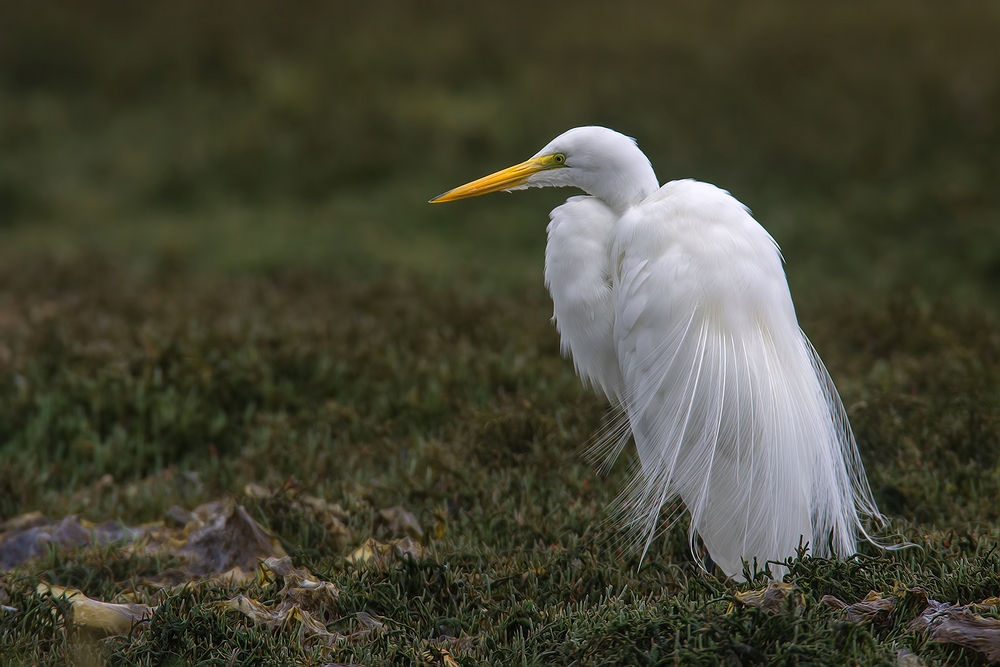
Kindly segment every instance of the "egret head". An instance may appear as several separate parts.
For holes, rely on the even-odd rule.
[[[521,190],[531,187],[577,187],[602,200],[614,209],[622,211],[642,201],[659,187],[656,178],[648,159],[638,148],[634,140],[610,129],[594,126],[571,129],[558,136],[529,160],[451,190],[431,200],[431,203],[442,203],[499,191]]]

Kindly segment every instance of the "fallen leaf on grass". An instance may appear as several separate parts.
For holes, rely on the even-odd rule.
[[[470,656],[478,660],[485,658],[488,652],[485,650],[484,645],[483,637],[479,636],[470,636],[464,635],[457,637],[445,635],[429,641],[433,649],[443,653],[447,652],[450,658],[453,654],[462,654]]]
[[[196,508],[182,527],[169,527],[164,521],[129,527],[113,521],[95,524],[73,515],[51,522],[37,512],[23,515],[5,523],[10,529],[0,534],[0,569],[10,569],[26,561],[44,555],[51,544],[66,549],[95,545],[120,544],[135,553],[174,557],[182,561],[183,567],[162,573],[160,586],[213,577],[239,581],[255,571],[258,559],[284,556],[285,552],[277,539],[251,518],[243,507],[226,501],[215,501]],[[173,524],[185,516],[171,511]]]
[[[295,568],[288,556],[280,558],[267,558],[258,569],[258,576],[271,581],[275,575],[283,579],[284,585],[280,595],[295,605],[305,609],[322,610],[324,614],[331,613],[335,610],[340,591],[331,583],[319,579],[306,569]]]
[[[174,551],[188,562],[188,567],[194,574],[202,576],[229,572],[238,567],[245,572],[253,572],[260,558],[281,557],[287,555],[278,540],[251,518],[242,505],[231,505],[222,501],[199,506],[194,513],[201,521],[201,525],[189,533],[184,544]]]
[[[861,602],[848,604],[831,595],[824,596],[820,602],[831,608],[845,610],[848,622],[887,622],[891,614],[901,607],[905,598],[915,602],[922,611],[909,625],[908,630],[912,632],[926,631],[931,642],[950,643],[980,652],[991,662],[1000,661],[1000,620],[980,616],[976,611],[995,608],[1000,599],[992,597],[981,602],[960,606],[926,598],[926,593],[918,588],[897,590],[892,597],[884,597],[873,591]],[[919,665],[919,658],[910,653],[904,656],[901,651],[898,661],[900,665]],[[910,658],[917,658],[917,663]]]
[[[211,582],[227,585],[236,585],[253,580],[259,560],[271,557],[281,557],[286,555],[278,539],[250,517],[243,506],[224,501],[216,501],[199,506],[191,513],[193,518],[181,528],[169,528],[163,523],[147,526],[142,539],[127,546],[134,552],[176,558],[182,562],[179,566],[164,570],[155,577],[143,581],[149,585],[167,587],[193,582],[201,584]]]
[[[177,558],[182,565],[162,572],[155,579],[144,583],[163,587],[192,582],[216,582],[231,585],[252,581],[259,559],[287,556],[279,542],[248,515],[242,506],[220,501],[200,506],[191,514],[192,518],[183,528],[169,528],[162,522],[130,528],[114,522],[94,525],[73,515],[51,523],[39,515],[4,525],[15,527],[0,536],[0,566],[10,567],[42,554],[51,543],[66,548],[97,544],[120,543],[127,551]],[[139,603],[119,604],[90,599],[80,591],[42,583],[38,587],[38,593],[64,597],[73,604],[73,623],[115,634],[127,633],[134,621],[151,616],[153,607]],[[290,570],[289,577],[294,581],[297,573]]]
[[[846,620],[853,622],[885,622],[895,607],[896,602],[894,597],[882,597],[880,593],[871,591],[863,601],[851,604],[846,603],[831,595],[826,595],[822,597],[820,602],[831,609],[842,610],[846,611]]]
[[[0,534],[0,570],[10,569],[21,563],[45,554],[50,544],[63,548],[72,548],[94,544],[98,545],[135,540],[143,535],[143,528],[129,529],[116,522],[106,522],[98,525],[82,519],[73,514],[57,521],[50,521],[38,512],[32,512],[12,519],[0,526],[3,530]]]
[[[424,537],[424,532],[419,522],[414,514],[399,506],[395,506],[379,510],[379,515],[381,519],[393,535],[406,536],[419,540]]]
[[[73,516],[52,522],[36,512],[2,524],[6,531],[0,533],[0,565],[10,568],[42,554],[53,544],[66,548],[98,544],[118,543],[127,552],[177,559],[179,565],[159,573],[155,578],[142,583],[166,588],[181,584],[217,582],[229,585],[247,584],[256,576],[264,583],[280,578],[284,581],[277,603],[265,604],[242,594],[218,605],[225,609],[240,612],[259,624],[276,630],[295,625],[304,644],[331,646],[335,641],[359,639],[382,627],[382,622],[363,612],[355,615],[360,627],[347,635],[326,629],[336,609],[340,591],[331,583],[319,579],[307,570],[294,567],[277,538],[255,521],[242,506],[226,500],[203,504],[190,513],[178,507],[171,508],[165,521],[131,527],[114,522],[94,524]],[[118,634],[128,632],[136,621],[151,617],[155,607],[134,602],[123,604],[104,602],[88,598],[80,591],[41,583],[38,592],[67,598],[72,604],[76,624]],[[371,538],[348,558],[357,564],[389,557],[420,558],[421,545],[408,536],[384,544]],[[314,512],[323,514],[333,529],[342,528],[344,537],[350,533],[336,515],[341,509],[317,498],[297,496],[295,501]],[[415,529],[403,514],[391,514],[399,518],[399,525]],[[130,600],[139,598],[132,590]],[[4,606],[3,611],[17,611]]]
[[[909,630],[914,631],[926,630],[930,641],[956,644],[983,653],[990,662],[1000,661],[1000,620],[980,616],[971,610],[979,605],[956,606],[951,604],[928,600],[927,608],[909,625]]]
[[[155,608],[142,604],[129,603],[125,604],[109,603],[91,599],[78,590],[43,583],[38,585],[37,591],[41,596],[46,594],[56,597],[64,597],[72,604],[74,624],[105,631],[110,634],[123,634],[128,632],[135,622],[145,620],[151,617]]]
[[[39,511],[33,511],[12,518],[0,524],[0,534],[4,534],[13,531],[29,529],[44,524],[48,522],[47,518]]]
[[[331,648],[338,640],[353,640],[366,636],[383,625],[380,621],[363,612],[356,615],[362,629],[346,635],[328,630],[326,624],[334,617],[340,592],[332,583],[320,580],[307,570],[293,567],[290,557],[266,559],[258,568],[258,578],[263,582],[273,581],[278,576],[285,581],[276,603],[268,605],[243,595],[239,595],[227,601],[217,603],[218,608],[229,611],[237,611],[248,617],[257,625],[263,625],[275,631],[288,629],[297,624],[300,641],[304,646],[321,645]]]
[[[167,527],[184,528],[187,524],[198,520],[195,514],[184,509],[177,505],[174,505],[167,511],[164,522]]]
[[[914,653],[906,649],[900,649],[897,653],[897,659],[896,663],[897,667],[924,667],[923,661]]]
[[[345,558],[354,565],[361,565],[374,560],[380,560],[392,554],[401,558],[406,557],[417,559],[421,556],[422,552],[420,545],[409,537],[405,537],[388,543],[380,542],[374,538],[370,538]]]
[[[332,633],[320,622],[312,616],[309,612],[291,605],[267,606],[251,598],[241,595],[228,601],[217,603],[218,607],[222,609],[241,612],[248,617],[257,625],[263,625],[272,630],[280,630],[288,628],[294,621],[298,621],[300,639],[304,644],[321,643],[330,646],[343,637],[338,633]]]
[[[442,663],[446,667],[460,667],[447,649],[443,648],[437,648],[433,651],[429,650],[424,651],[421,656],[424,661],[431,662],[435,661],[436,657],[434,654],[435,651],[439,653]]]
[[[990,611],[996,608],[1000,607],[1000,597],[993,596],[984,600],[981,602],[968,605],[969,608],[975,611]]]
[[[797,594],[795,585],[779,581],[771,580],[765,588],[735,593],[734,597],[738,602],[751,607],[757,607],[770,612],[778,612],[783,608],[786,599],[794,593],[796,607],[801,605],[801,596]]]

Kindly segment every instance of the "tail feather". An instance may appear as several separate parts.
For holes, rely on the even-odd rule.
[[[700,539],[725,573],[739,577],[745,561],[763,563],[793,556],[800,543],[809,545],[813,555],[844,557],[854,553],[857,534],[867,536],[860,515],[878,515],[843,407],[827,372],[804,335],[784,340],[762,327],[759,335],[734,337],[718,319],[697,310],[685,327],[677,329],[643,359],[623,368],[626,388],[621,398],[635,441],[641,465],[617,508],[648,549],[664,505],[679,495],[691,514],[690,542]],[[620,452],[621,438],[606,453]]]

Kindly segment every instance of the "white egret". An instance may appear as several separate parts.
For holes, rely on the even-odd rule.
[[[690,514],[690,542],[699,538],[724,574],[740,578],[744,561],[760,564],[793,556],[799,544],[809,544],[812,555],[845,557],[855,553],[858,535],[870,539],[861,519],[866,515],[880,520],[842,402],[824,365],[799,327],[775,241],[729,192],[696,180],[677,180],[660,186],[648,159],[630,138],[604,127],[580,127],[564,132],[527,161],[446,192],[430,202],[447,202],[493,192],[552,186],[575,186],[590,196],[573,196],[550,213],[544,278],[551,295],[563,353],[571,355],[579,376],[623,410],[641,463],[623,505],[632,526],[642,531],[648,549],[664,503],[680,497]],[[607,452],[612,461],[624,443],[623,438]]]

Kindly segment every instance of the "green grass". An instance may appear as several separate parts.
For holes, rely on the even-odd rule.
[[[893,518],[892,528],[923,548],[876,553],[848,564],[804,560],[793,565],[791,577],[803,590],[806,608],[774,614],[748,609],[725,613],[737,587],[703,575],[687,551],[683,523],[657,542],[644,564],[619,544],[607,508],[621,486],[626,464],[602,479],[580,460],[581,447],[601,424],[606,408],[581,388],[558,350],[541,289],[510,298],[478,296],[412,282],[349,283],[300,273],[212,283],[171,274],[129,284],[112,268],[57,269],[50,264],[8,279],[6,344],[12,351],[2,387],[3,516],[39,508],[51,516],[74,512],[95,520],[116,517],[132,522],[158,519],[175,502],[188,507],[229,492],[281,535],[296,561],[341,587],[342,625],[362,611],[383,619],[391,631],[336,650],[340,662],[416,662],[440,635],[472,637],[451,654],[471,661],[540,663],[633,664],[659,660],[711,664],[744,651],[781,664],[891,661],[900,646],[951,663],[972,658],[961,651],[922,643],[903,616],[880,628],[848,625],[817,601],[827,593],[854,602],[873,590],[920,586],[934,599],[974,603],[995,594],[998,501],[1000,343],[992,320],[911,299],[896,301],[887,312],[841,306],[834,315],[805,321],[843,388],[878,502]],[[180,663],[215,658],[227,662],[234,647],[268,665],[311,660],[291,633],[276,635],[214,610],[209,602],[231,598],[232,590],[211,588],[171,596],[145,631],[89,645],[79,631],[59,630],[59,647],[31,643],[55,604],[32,596],[36,577],[110,599],[148,572],[149,563],[111,549],[67,557],[54,555],[6,581],[17,616],[1,619],[21,661],[60,663],[72,651],[96,651],[115,664],[156,664],[165,651]],[[307,520],[239,494],[247,480],[275,486],[287,479],[348,509],[356,544],[374,534],[373,511],[400,504],[441,532],[427,539],[426,559],[355,571]],[[197,471],[201,484],[192,489],[180,472]],[[246,592],[270,600],[276,590]]]
[[[222,585],[172,591],[149,623],[110,639],[67,624],[68,603],[35,594],[38,581],[70,586],[109,601],[153,574],[164,564],[112,548],[53,552],[0,578],[0,632],[0,654],[12,664],[441,664],[440,648],[461,664],[895,664],[898,649],[914,650],[929,665],[983,663],[973,651],[931,642],[907,627],[920,610],[902,590],[920,587],[933,599],[967,604],[996,595],[1000,572],[1000,310],[1000,83],[996,6],[890,2],[804,9],[792,4],[534,5],[399,4],[362,8],[180,3],[149,8],[120,4],[5,5],[0,11],[0,521],[30,511],[133,523],[161,519],[167,509],[232,495],[280,537],[294,560],[342,590],[332,631],[354,631],[362,611],[383,621],[383,630],[325,653],[300,643],[294,628],[273,633],[212,605],[238,592]],[[802,601],[775,613],[732,603],[740,586],[703,574],[687,550],[684,521],[656,541],[644,562],[622,546],[608,509],[626,477],[629,456],[602,478],[579,455],[606,418],[606,407],[580,386],[549,322],[552,307],[540,284],[545,215],[567,192],[532,192],[430,208],[430,195],[522,159],[568,126],[605,123],[639,138],[662,179],[693,176],[725,186],[749,205],[782,246],[801,322],[829,367],[846,402],[877,501],[897,533],[920,547],[882,553],[867,545],[850,563],[800,559],[790,567]],[[426,533],[423,558],[355,568],[343,556],[379,530],[376,511],[396,504],[416,514]],[[248,481],[274,488],[289,483],[345,507],[354,540],[344,548],[289,505],[242,495]],[[899,609],[876,624],[851,623],[819,602],[826,593],[854,603],[871,590],[900,595]],[[264,602],[277,599],[279,586],[258,582],[239,591]]]

